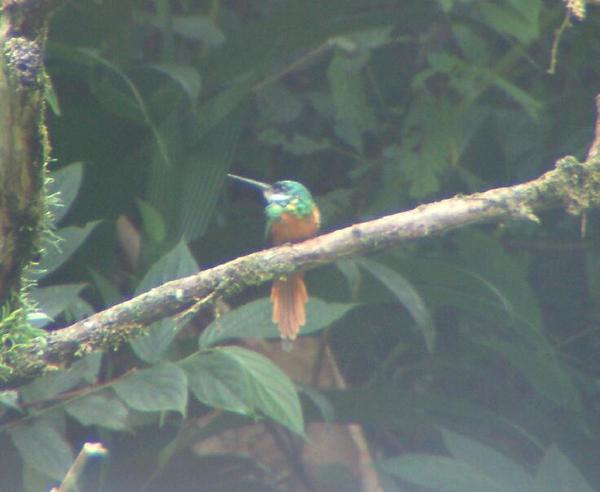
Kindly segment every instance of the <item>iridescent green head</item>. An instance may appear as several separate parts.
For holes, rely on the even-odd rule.
[[[265,211],[269,220],[277,219],[283,212],[292,213],[301,217],[309,216],[313,211],[315,205],[311,194],[305,186],[295,181],[286,180],[275,182],[269,189],[262,191],[268,203]]]
[[[270,222],[277,219],[285,212],[292,213],[301,217],[309,216],[313,211],[315,204],[311,194],[305,186],[298,182],[289,180],[279,181],[271,185],[258,181],[228,173],[228,177],[247,184],[261,190],[264,196],[267,201],[266,214]]]

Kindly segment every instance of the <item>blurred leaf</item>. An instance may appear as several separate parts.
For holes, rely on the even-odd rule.
[[[70,226],[58,230],[54,233],[59,239],[56,244],[52,244],[47,245],[45,250],[38,265],[32,270],[28,276],[33,279],[40,279],[48,276],[60,268],[75,252],[85,241],[93,230],[99,223],[99,221],[87,222],[84,227]]]
[[[187,398],[187,379],[185,373],[175,364],[166,363],[147,369],[137,370],[115,383],[113,387],[117,394],[127,405],[136,410],[143,411],[162,411],[175,410],[182,414],[186,412]]]
[[[58,224],[67,214],[76,198],[80,188],[83,177],[83,162],[76,162],[51,173],[52,180],[48,182],[47,187],[48,194],[59,193],[59,204],[49,203],[49,207],[53,217],[53,223]]]
[[[181,172],[183,183],[182,191],[179,202],[178,227],[178,233],[189,242],[204,235],[213,218],[226,176],[234,156],[243,126],[245,111],[236,111],[218,125],[215,125],[190,151],[185,168]]]
[[[454,458],[461,460],[471,465],[496,481],[501,486],[503,490],[514,492],[528,492],[534,489],[533,477],[527,473],[521,465],[505,456],[494,449],[490,447],[461,435],[443,429],[442,432],[446,446]]]
[[[566,369],[558,359],[552,348],[548,346],[546,351],[529,349],[520,345],[512,344],[496,339],[491,340],[477,340],[477,343],[497,352],[507,359],[515,368],[519,370],[534,388],[542,395],[559,406],[570,409],[576,412],[581,412],[581,405],[579,392]]]
[[[31,289],[30,294],[32,299],[37,305],[38,309],[48,317],[44,320],[40,320],[34,324],[39,327],[44,326],[53,320],[64,311],[79,298],[79,294],[87,284],[64,284],[62,285],[54,285],[50,287],[35,287]]]
[[[181,363],[188,376],[190,390],[198,400],[211,407],[220,408],[245,415],[255,415],[258,411],[298,434],[303,434],[304,426],[301,408],[297,393],[290,379],[276,365],[260,354],[238,347],[225,347],[195,354]]]
[[[317,389],[310,386],[297,384],[299,391],[303,394],[313,403],[320,413],[325,422],[333,422],[335,417],[335,410],[326,395]]]
[[[290,138],[288,138],[277,129],[271,128],[262,132],[258,135],[258,139],[266,144],[280,146],[286,151],[294,155],[307,155],[319,151],[331,148],[331,143],[325,139],[317,141],[303,135],[295,134]]]
[[[66,412],[85,426],[98,426],[113,430],[123,430],[127,428],[127,423],[128,409],[119,399],[106,393],[93,394],[78,398],[68,403],[65,407]]]
[[[429,352],[433,352],[435,347],[435,340],[436,336],[432,318],[430,313],[419,293],[415,289],[406,279],[394,270],[374,261],[363,259],[357,261],[358,265],[369,272],[391,291],[398,300],[408,311],[422,333]]]
[[[333,58],[327,71],[329,81],[336,110],[336,134],[348,144],[354,147],[361,154],[363,147],[362,137],[364,132],[374,130],[376,125],[376,120],[366,96],[366,89],[362,73],[362,69],[368,58],[365,54],[352,57],[338,52]]]
[[[350,295],[351,299],[353,300],[357,299],[360,288],[362,281],[362,274],[358,265],[355,261],[351,260],[340,260],[335,263],[336,266],[344,276],[347,282]]]
[[[197,125],[197,129],[194,135],[196,139],[193,143],[196,144],[211,130],[220,124],[229,116],[234,113],[251,94],[254,87],[258,81],[258,76],[254,73],[246,73],[233,83],[205,102],[198,108],[197,112],[198,118]]]
[[[136,355],[142,360],[149,363],[155,363],[162,359],[165,352],[175,337],[181,326],[172,318],[166,318],[155,322],[150,325],[144,334],[139,336],[129,343]]]
[[[161,244],[166,238],[166,227],[163,219],[159,212],[148,202],[138,199],[137,202],[138,208],[142,217],[143,229],[144,233],[154,242],[157,244]]]
[[[303,108],[303,103],[299,96],[290,91],[283,83],[274,83],[269,85],[268,90],[259,90],[256,97],[258,109],[263,119],[269,124],[284,123],[288,123],[294,120],[300,116]],[[278,132],[274,127],[268,130]]]
[[[222,44],[226,39],[223,33],[210,17],[199,15],[186,15],[184,16],[173,16],[172,22],[174,32],[192,40],[199,40],[211,46],[216,46]]]
[[[95,382],[99,371],[102,357],[100,352],[92,353],[73,363],[68,369],[61,371],[49,372],[24,386],[20,390],[20,396],[23,403],[28,403],[49,400],[61,393],[71,389],[81,384],[85,383],[89,384]]]
[[[122,297],[117,287],[104,276],[92,269],[88,270],[92,278],[95,286],[103,302],[105,307],[109,307],[119,302],[122,298]]]
[[[53,114],[60,117],[62,113],[59,101],[51,78],[47,77],[44,82],[44,95],[45,99]]]
[[[505,4],[497,4],[489,2],[480,3],[478,7],[485,23],[498,32],[508,34],[513,36],[523,43],[527,43],[535,39],[539,34],[539,15],[541,8],[541,0],[523,0],[518,3],[511,1],[512,5]]]
[[[136,86],[123,70],[95,50],[87,48],[78,48],[77,50],[81,57],[91,64],[102,66],[114,73],[123,81],[134,99],[143,117],[144,121],[153,134],[156,144],[159,149],[166,167],[171,168],[172,164],[167,151],[165,143],[156,126],[151,120],[149,111],[141,95]]]
[[[138,295],[171,280],[179,279],[197,272],[199,268],[188,247],[184,242],[180,242],[177,246],[164,256],[151,267],[134,292]],[[147,331],[130,342],[132,349],[139,358],[147,362],[154,363],[160,359],[174,338],[180,326],[170,317],[151,324]]]
[[[509,492],[497,482],[475,467],[463,461],[441,456],[408,453],[395,458],[390,458],[380,462],[378,466],[386,473],[420,486],[447,492],[497,492]]]
[[[15,390],[4,390],[0,392],[0,407],[7,407],[16,410],[20,410],[19,401],[19,393]]]
[[[528,114],[531,118],[537,121],[539,118],[539,114],[542,109],[542,105],[538,100],[516,85],[501,77],[495,76],[491,79],[493,84],[514,99]]]
[[[594,490],[579,471],[573,464],[557,447],[553,445],[546,451],[538,468],[535,480],[536,488],[531,490],[535,490],[538,492],[593,492]]]
[[[358,30],[346,35],[335,38],[333,40],[337,47],[341,48],[345,47],[351,51],[357,50],[364,51],[368,51],[389,44],[392,40],[391,34],[393,30],[393,26],[382,26],[364,30]],[[345,43],[339,43],[342,39],[346,41]]]
[[[200,93],[202,83],[200,75],[196,69],[189,65],[176,64],[158,63],[154,63],[145,66],[158,71],[166,75],[179,84],[186,93],[189,98],[192,105],[195,105]]]
[[[224,314],[211,323],[203,332],[199,339],[199,348],[205,348],[229,340],[239,338],[279,339],[280,335],[277,327],[272,321],[272,307],[269,299],[264,298],[250,302]],[[326,328],[342,317],[357,304],[328,303],[317,298],[310,298],[306,308],[307,318],[307,324],[301,329],[300,335],[308,335]]]
[[[11,429],[10,434],[13,442],[25,463],[55,480],[62,480],[74,459],[71,449],[65,440],[49,421],[38,419],[31,424],[22,424]]]
[[[489,282],[488,288],[501,298],[506,305],[507,310],[513,318],[514,327],[517,333],[530,340],[538,341],[541,322],[541,314],[535,294],[532,290],[521,266],[507,254],[501,244],[493,236],[474,230],[466,230],[459,233],[455,239],[461,257],[465,265],[470,266],[484,281]]]

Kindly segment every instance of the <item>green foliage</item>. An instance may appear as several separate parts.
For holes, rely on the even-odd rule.
[[[530,474],[521,465],[490,447],[461,435],[448,431],[443,431],[444,442],[453,457],[406,453],[400,457],[388,459],[378,464],[384,472],[422,486],[435,489],[453,491],[478,491],[485,490],[501,492],[552,491],[558,492],[572,490],[591,492],[593,489],[565,455],[554,446],[546,450],[534,474]]]
[[[473,1],[303,0],[229,2],[195,0],[98,2],[86,0],[56,13],[49,30],[48,70],[54,84],[45,96],[53,109],[48,125],[57,163],[48,192],[60,195],[61,206],[51,205],[57,235],[30,276],[40,283],[30,294],[39,309],[28,316],[32,325],[51,330],[164,283],[264,247],[263,203],[257,193],[226,181],[228,170],[267,182],[291,178],[307,185],[321,208],[325,230],[411,208],[428,201],[521,182],[547,171],[562,154],[584,155],[592,133],[593,87],[599,85],[600,24],[593,14],[564,32],[557,54],[556,76],[547,74],[554,33],[565,16],[564,3],[538,0]],[[467,229],[381,253],[374,259],[353,258],[306,273],[310,299],[298,351],[285,355],[305,383],[297,386],[273,361],[248,347],[279,350],[267,287],[251,289],[232,299],[216,299],[190,323],[171,318],[153,324],[148,333],[109,353],[88,356],[66,371],[55,371],[21,388],[0,392],[0,475],[7,490],[39,490],[60,479],[83,441],[97,439],[110,444],[110,460],[93,464],[82,490],[164,490],[201,471],[206,490],[226,490],[250,482],[257,490],[272,490],[286,471],[272,469],[254,456],[200,456],[189,450],[212,449],[209,439],[259,421],[281,438],[280,455],[289,456],[295,437],[305,435],[305,420],[363,424],[387,489],[423,486],[435,490],[598,490],[600,477],[594,457],[599,454],[597,328],[600,283],[598,217],[590,210],[584,239],[577,219],[558,210],[541,213],[541,224],[507,223]],[[348,387],[323,390],[314,384],[326,350],[304,354],[304,335],[329,345]],[[349,468],[338,462],[323,465],[315,481],[342,482]],[[0,342],[15,341],[14,334],[0,335]],[[128,228],[114,225],[126,215]]]
[[[298,434],[303,434],[304,426],[300,403],[295,388],[287,376],[274,364],[264,357],[254,352],[238,347],[227,347],[193,355],[180,364],[186,372],[190,381],[190,389],[198,400],[211,407],[220,408],[250,416],[258,416],[257,411],[267,416]]]

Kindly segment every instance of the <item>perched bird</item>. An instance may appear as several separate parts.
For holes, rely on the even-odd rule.
[[[232,174],[227,174],[231,178],[246,183],[261,189],[267,202],[265,212],[267,219],[266,234],[269,241],[274,245],[297,242],[312,237],[318,232],[320,225],[320,212],[309,191],[305,186],[298,182],[289,180],[279,181],[271,185]],[[271,299],[273,306],[272,321],[278,325],[282,340],[293,341],[297,336],[301,326],[305,325],[306,321],[305,305],[308,300],[308,295],[302,272],[295,272],[284,277],[274,280],[271,292]]]

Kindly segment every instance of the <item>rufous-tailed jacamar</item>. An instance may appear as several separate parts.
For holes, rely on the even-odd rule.
[[[246,183],[261,189],[267,202],[265,212],[267,219],[266,234],[269,241],[274,245],[278,245],[302,241],[315,235],[320,228],[320,212],[309,191],[305,186],[298,182],[289,180],[279,181],[271,185],[232,174],[227,174],[231,178]],[[290,275],[274,280],[271,292],[271,299],[273,306],[272,321],[279,326],[280,335],[283,340],[294,340],[297,336],[300,329],[306,322],[305,305],[308,299],[308,295],[302,272],[295,272]]]

